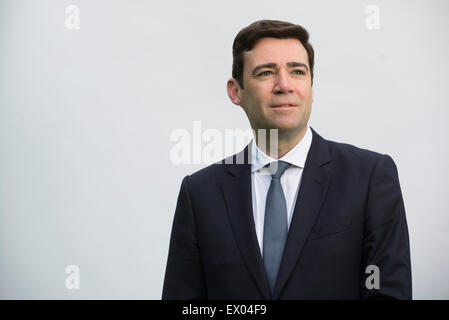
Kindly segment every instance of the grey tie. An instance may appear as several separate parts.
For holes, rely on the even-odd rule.
[[[270,186],[267,194],[265,210],[263,242],[263,259],[265,268],[269,281],[272,292],[274,291],[274,287],[276,282],[279,269],[287,236],[288,232],[287,215],[287,207],[284,193],[280,182],[280,178],[284,172],[290,165],[290,164],[284,161],[278,161],[278,165],[277,172],[273,174]]]

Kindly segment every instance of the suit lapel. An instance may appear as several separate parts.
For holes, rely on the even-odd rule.
[[[330,162],[330,158],[326,141],[312,129],[313,137],[312,142],[305,165],[299,190],[290,226],[286,244],[279,272],[273,295],[273,299],[277,299],[286,283],[300,256],[303,248],[320,210],[322,204],[326,196],[331,180],[331,175],[325,167],[326,163]]]
[[[264,267],[256,235],[253,215],[251,181],[251,164],[245,155],[245,163],[228,165],[228,172],[232,175],[231,179],[224,182],[222,186],[230,220],[233,229],[234,235],[242,256],[254,281],[265,299],[271,299],[271,291]],[[241,152],[248,154],[248,146]]]
[[[312,129],[313,136],[312,142],[305,165],[285,248],[276,284],[272,296],[260,251],[255,230],[252,203],[251,176],[251,161],[248,161],[249,145],[238,156],[234,155],[231,160],[221,162],[228,166],[227,170],[232,178],[224,182],[222,186],[229,216],[236,240],[243,258],[254,280],[265,299],[278,298],[301,254],[303,248],[315,222],[322,204],[325,199],[331,180],[331,175],[325,166],[330,160],[327,142]],[[244,159],[244,164],[235,164],[237,159]]]

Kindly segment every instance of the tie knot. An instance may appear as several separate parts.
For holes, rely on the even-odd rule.
[[[277,179],[279,179],[285,171],[291,164],[287,162],[280,160],[281,161],[274,162],[269,165],[273,165],[273,171],[275,171],[276,172],[272,174],[272,178]],[[276,167],[277,165],[277,169]]]

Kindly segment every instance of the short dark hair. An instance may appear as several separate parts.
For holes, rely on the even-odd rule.
[[[232,77],[236,79],[243,90],[243,79],[244,59],[243,52],[251,50],[257,41],[262,38],[268,37],[272,37],[280,39],[294,38],[299,40],[306,50],[308,55],[308,61],[310,69],[312,85],[313,83],[314,49],[309,41],[309,34],[307,30],[301,26],[288,22],[276,20],[259,20],[242,29],[235,38],[232,49],[233,54]]]

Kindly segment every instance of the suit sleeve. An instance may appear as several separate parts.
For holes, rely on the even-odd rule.
[[[198,243],[196,235],[196,224],[189,191],[189,176],[186,176],[182,182],[174,217],[169,247],[169,250],[162,295],[162,300],[178,300],[205,299],[207,298],[205,282],[201,263]]]
[[[383,155],[378,160],[372,175],[368,195],[365,222],[363,264],[363,277],[361,299],[412,299],[412,287],[410,254],[409,237],[404,205],[396,166],[392,158],[387,155]],[[379,280],[374,288],[376,273],[373,269],[377,267]]]

